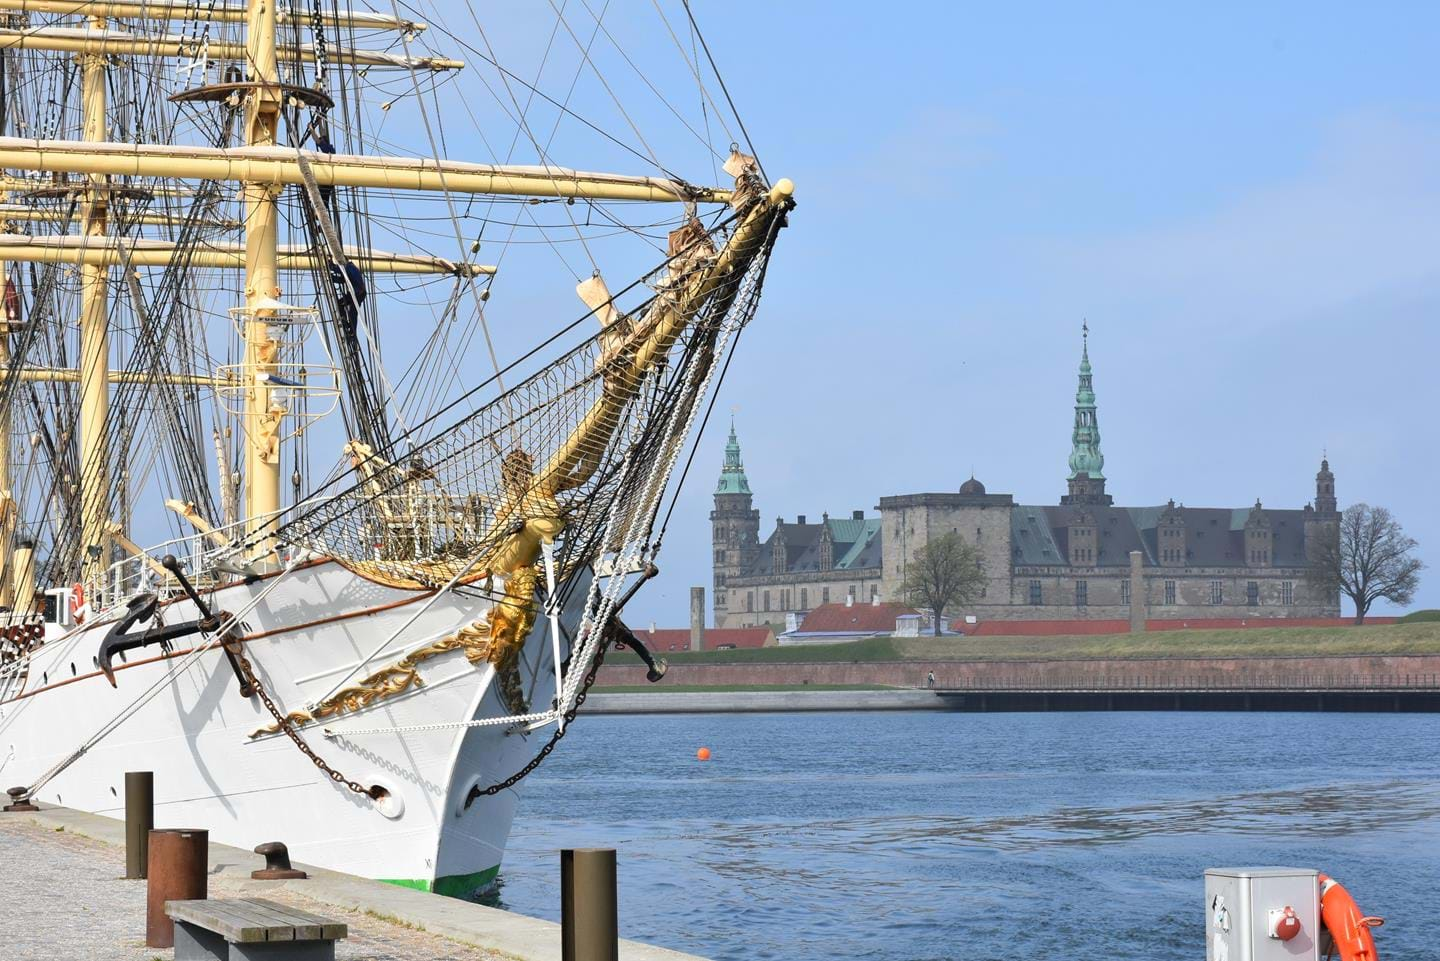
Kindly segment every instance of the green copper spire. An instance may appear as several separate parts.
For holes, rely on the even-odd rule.
[[[735,431],[733,417],[725,454],[724,464],[716,490],[716,494],[747,494],[751,493],[743,467],[740,448]]]
[[[1092,380],[1092,371],[1088,356],[1088,323],[1082,323],[1082,358],[1079,368],[1079,382],[1076,397],[1074,423],[1072,438],[1072,452],[1069,458],[1070,478],[1074,479],[1079,473],[1086,473],[1091,479],[1103,479],[1104,458],[1100,448],[1100,436],[1096,411],[1096,401]]]

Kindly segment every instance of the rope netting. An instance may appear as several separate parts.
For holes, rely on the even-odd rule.
[[[699,303],[686,303],[681,292],[696,275],[713,268],[715,257],[671,258],[653,296],[627,314],[596,311],[608,320],[601,329],[450,427],[419,444],[396,463],[356,443],[350,446],[357,482],[282,525],[273,535],[281,544],[334,558],[361,575],[396,586],[432,589],[513,569],[515,536],[528,526],[553,545],[559,582],[610,555],[617,569],[638,563],[649,540],[664,488],[653,491],[656,476],[668,478],[720,356],[733,334],[754,316],[778,217],[743,263],[711,283]],[[676,324],[679,333],[661,339],[665,324]]]

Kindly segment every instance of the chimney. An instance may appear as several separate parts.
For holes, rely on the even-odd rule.
[[[649,633],[653,635],[656,630],[656,622],[652,620],[649,626]]]
[[[806,525],[806,515],[797,515],[797,525]]]
[[[690,596],[690,650],[699,651],[704,650],[705,598],[705,590],[703,586],[691,587]]]
[[[854,606],[855,598],[853,593],[847,593],[846,598],[846,607],[849,608]]]
[[[880,606],[880,598],[878,592],[873,594],[871,600],[872,607],[876,607]]]
[[[852,513],[852,520],[864,520],[864,510],[853,510]]]

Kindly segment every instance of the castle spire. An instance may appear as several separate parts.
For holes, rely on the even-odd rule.
[[[716,494],[751,494],[748,481],[744,471],[733,415],[721,474],[716,489]]]
[[[1068,493],[1062,499],[1062,504],[1112,504],[1112,498],[1105,493],[1104,458],[1100,448],[1100,437],[1091,365],[1088,353],[1088,322],[1082,322],[1082,357],[1079,367],[1072,436],[1072,451],[1069,458]]]
[[[1328,451],[1323,454],[1320,470],[1316,476],[1316,492],[1314,507],[1317,513],[1331,515],[1338,513],[1338,504],[1335,491],[1335,477],[1329,466]]]

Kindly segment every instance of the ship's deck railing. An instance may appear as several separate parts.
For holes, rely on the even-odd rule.
[[[199,590],[207,589],[222,578],[215,565],[222,560],[232,559],[237,563],[242,561],[236,543],[243,540],[252,522],[245,520],[214,528],[213,532],[190,534],[146,547],[143,554],[127,556],[116,562],[98,576],[85,582],[85,600],[91,612],[96,613],[111,609],[142,593],[153,592],[164,598],[184,593],[174,577],[157,568],[165,555],[174,555],[180,562],[188,580]],[[227,541],[223,545],[217,542],[217,536]],[[285,512],[277,512],[268,517],[278,516]]]
[[[193,586],[202,591],[233,576],[216,567],[221,561],[238,570],[245,568],[245,557],[239,545],[253,525],[247,520],[215,528],[213,532],[191,534],[146,547],[142,555],[130,555],[113,564],[99,576],[85,582],[85,599],[92,613],[110,609],[141,593],[154,592],[163,598],[184,593],[175,579],[157,568],[164,555],[175,555]],[[457,543],[472,544],[483,541],[490,519],[484,505],[470,498],[437,492],[385,495],[372,499],[376,535],[368,556],[351,558],[355,560],[415,559],[429,556]],[[313,499],[268,516],[272,518],[333,499],[329,496]],[[216,543],[218,534],[226,543]],[[282,561],[287,550],[282,544]]]
[[[941,692],[967,693],[1002,692],[1069,693],[1133,693],[1308,691],[1345,691],[1440,690],[1440,673],[1251,673],[1238,671],[1232,674],[1179,674],[1011,675],[996,677],[943,678],[937,673],[934,689]]]

